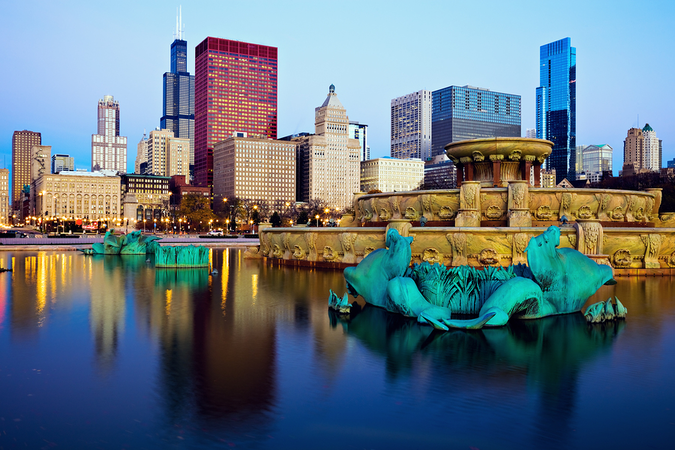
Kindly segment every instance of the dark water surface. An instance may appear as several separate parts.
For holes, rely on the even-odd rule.
[[[443,333],[373,308],[365,308],[348,323],[328,315],[328,290],[346,291],[341,272],[266,267],[262,262],[244,260],[240,250],[213,250],[211,260],[220,273],[212,278],[206,270],[157,270],[142,257],[87,257],[74,252],[0,252],[0,267],[13,267],[13,272],[0,273],[0,448],[131,449],[154,448],[270,448],[383,449],[672,448],[675,437],[675,291],[671,278],[620,278],[617,285],[603,287],[594,301],[617,295],[630,310],[626,322],[589,326],[580,314],[516,323],[501,329]]]

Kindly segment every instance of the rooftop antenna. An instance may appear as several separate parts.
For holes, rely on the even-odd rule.
[[[183,29],[182,20],[182,6],[181,4],[177,13],[176,22],[176,31],[175,36],[174,34],[175,39],[182,40]]]

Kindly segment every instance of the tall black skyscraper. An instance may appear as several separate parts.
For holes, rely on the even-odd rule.
[[[160,121],[160,127],[174,132],[175,137],[190,138],[190,165],[194,165],[194,88],[195,77],[188,72],[187,63],[187,41],[182,39],[182,24],[178,20],[176,37],[171,46],[171,71],[163,74],[163,115]]]

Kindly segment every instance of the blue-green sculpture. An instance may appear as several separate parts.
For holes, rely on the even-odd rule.
[[[209,249],[203,246],[197,246],[189,245],[187,246],[158,246],[155,251],[155,266],[159,268],[184,268],[209,267]]]
[[[93,243],[91,249],[80,249],[84,254],[97,254],[114,255],[118,254],[127,255],[144,255],[147,253],[154,253],[159,246],[157,242],[160,238],[156,236],[142,234],[141,231],[136,231],[123,235],[114,235],[114,229],[110,229],[105,235],[103,243]]]
[[[601,285],[614,283],[610,266],[599,265],[578,251],[566,248],[558,249],[560,242],[560,229],[552,226],[543,234],[532,239],[526,249],[528,266],[512,266],[508,268],[487,268],[480,270],[464,266],[448,269],[441,265],[419,264],[410,267],[412,238],[404,238],[394,229],[387,230],[386,249],[379,249],[369,254],[358,266],[345,269],[344,274],[348,290],[353,296],[363,296],[366,302],[431,325],[438,329],[460,328],[473,329],[485,326],[503,326],[512,317],[531,319],[580,311],[584,303]],[[452,313],[477,316],[474,320],[452,320]]]

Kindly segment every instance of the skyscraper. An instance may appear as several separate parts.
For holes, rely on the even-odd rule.
[[[359,123],[358,121],[350,121],[349,126],[349,139],[356,139],[359,141],[361,148],[361,161],[370,160],[370,148],[368,144],[368,135],[367,131],[368,129],[368,125]]]
[[[277,135],[277,48],[242,42],[208,37],[196,47],[195,78],[195,181],[197,185],[212,187],[213,167],[213,150],[215,143],[235,135],[276,139]]]
[[[391,156],[399,159],[417,158],[425,160],[431,156],[432,134],[432,96],[429,90],[421,90],[391,100]]]
[[[25,130],[21,131],[14,131],[12,139],[12,208],[17,217],[21,218],[21,214],[23,197],[23,186],[31,184],[31,150],[33,146],[41,145],[41,133]]]
[[[98,117],[97,134],[92,135],[92,146],[91,165],[92,171],[99,170],[111,170],[123,173],[127,172],[126,162],[127,150],[127,138],[120,135],[120,116],[119,103],[110,95],[106,95],[103,99],[98,101]]]
[[[471,139],[497,137],[521,137],[521,99],[519,95],[496,92],[487,89],[467,86],[450,86],[432,92],[432,121],[431,128],[432,132],[431,149],[432,156],[445,154],[445,145],[458,141]]]
[[[74,171],[74,158],[69,155],[65,154],[56,154],[51,157],[51,174],[57,174],[63,171]]]
[[[576,180],[576,48],[571,46],[571,38],[565,38],[540,47],[540,85],[536,90],[536,118],[537,138],[551,140],[554,144],[551,156],[546,160],[547,168],[556,168],[556,183],[566,177],[570,180]]]
[[[160,129],[166,129],[173,132],[175,138],[186,138],[190,140],[190,164],[194,164],[194,124],[195,112],[194,108],[195,82],[195,77],[188,72],[187,57],[187,41],[182,39],[182,19],[178,19],[177,24],[176,38],[171,45],[171,71],[163,74],[163,114],[160,120]]]
[[[659,171],[661,167],[661,154],[659,141],[653,128],[647,123],[642,130],[644,138],[644,158],[643,160],[644,168],[653,171]]]
[[[344,107],[336,95],[334,85],[330,85],[328,96],[321,106],[315,109],[315,135],[297,138],[297,191],[297,200],[306,202],[312,199],[322,199],[332,208],[346,208],[351,206],[354,193],[360,191],[360,146],[358,140],[349,138],[348,131],[349,120]]]

